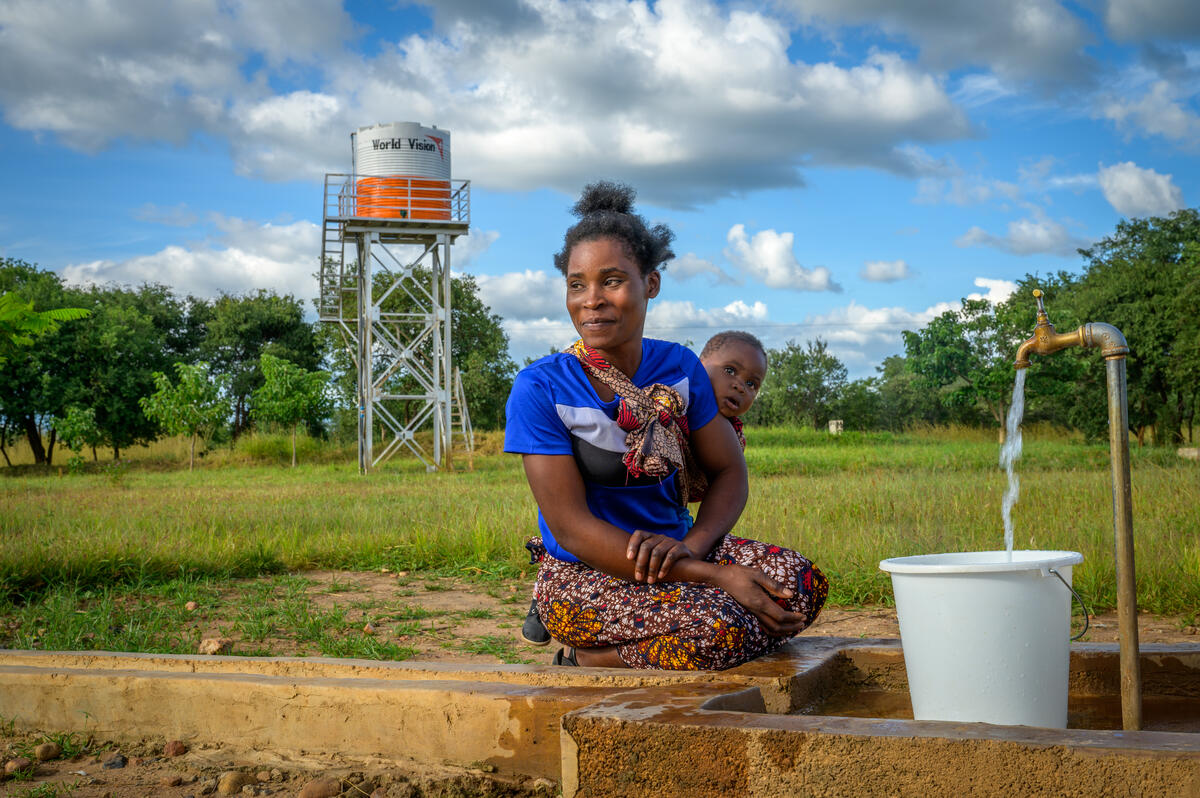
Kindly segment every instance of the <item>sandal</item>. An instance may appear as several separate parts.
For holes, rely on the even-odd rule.
[[[578,667],[578,663],[576,659],[576,653],[574,648],[571,648],[569,654],[564,653],[568,650],[564,648],[557,651],[552,661],[552,665],[559,666],[573,666]]]

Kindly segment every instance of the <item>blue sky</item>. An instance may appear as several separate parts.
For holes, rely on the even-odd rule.
[[[1121,218],[1161,214],[1200,203],[1200,4],[1189,0],[997,0],[987,3],[922,0],[779,0],[775,2],[503,0],[379,3],[324,0],[66,0],[56,3],[0,1],[0,255],[32,261],[77,283],[162,281],[180,292],[208,296],[266,288],[308,299],[315,294],[323,173],[350,170],[350,131],[379,122],[415,121],[451,130],[454,177],[472,180],[472,235],[455,246],[455,266],[478,277],[484,299],[503,317],[517,361],[574,340],[551,259],[571,218],[567,211],[583,183],[599,178],[625,179],[638,189],[643,214],[676,230],[676,254],[647,323],[650,335],[699,344],[720,328],[749,329],[773,347],[821,336],[856,377],[869,376],[884,357],[902,351],[901,334],[972,294],[1003,300],[1021,275],[1081,268],[1075,249],[1110,233]]]

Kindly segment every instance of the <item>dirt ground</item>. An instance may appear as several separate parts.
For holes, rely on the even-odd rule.
[[[307,597],[318,610],[344,612],[347,618],[358,620],[350,634],[362,634],[369,622],[371,636],[380,641],[391,641],[415,651],[408,660],[487,664],[512,663],[548,663],[558,646],[534,647],[523,642],[518,634],[529,603],[529,580],[474,582],[460,579],[428,578],[404,573],[313,571],[304,573]],[[900,637],[894,607],[827,607],[805,634],[863,638]],[[205,626],[203,606],[195,619],[203,637],[224,636],[233,640],[231,654],[268,651],[278,656],[314,653],[290,638],[278,637],[249,641],[239,636],[237,628],[226,620]],[[1183,617],[1139,615],[1140,643],[1200,642],[1196,626],[1189,625]],[[1084,642],[1117,642],[1116,614],[1112,612],[1094,616]],[[232,593],[244,589],[251,579],[229,588]],[[1073,621],[1074,631],[1081,629],[1081,618]]]
[[[412,660],[451,662],[496,663],[504,661],[491,652],[476,653],[451,644],[455,640],[490,638],[509,638],[522,659],[531,663],[548,662],[557,646],[541,648],[524,644],[518,634],[529,603],[529,584],[525,580],[481,583],[449,579],[425,579],[388,573],[313,571],[304,575],[314,582],[309,592],[318,606],[329,608],[370,604],[383,616],[387,607],[417,608],[436,615],[424,621],[417,634],[403,624],[389,625],[386,620],[373,624],[377,636],[388,636],[396,625],[402,628],[394,639],[419,650]],[[899,630],[894,607],[827,607],[805,634],[859,638],[899,638]],[[1139,615],[1139,639],[1141,643],[1199,643],[1198,630],[1179,616]],[[1094,616],[1083,642],[1117,643],[1117,620],[1115,611]],[[1073,631],[1078,633],[1082,622],[1078,617],[1073,622]],[[362,617],[367,618],[373,610],[365,608]],[[328,592],[331,585],[339,586],[338,592]]]
[[[547,779],[508,778],[484,770],[464,768],[437,768],[406,769],[391,762],[350,764],[337,758],[285,757],[265,750],[251,759],[230,757],[216,744],[204,744],[173,758],[164,754],[165,740],[150,740],[120,746],[76,737],[75,742],[87,746],[88,751],[35,764],[0,783],[0,795],[21,798],[131,798],[239,795],[244,796],[300,796],[307,787],[311,794],[349,798],[464,798],[477,795],[487,798],[545,798],[557,794],[557,785]],[[0,735],[0,747],[7,762],[47,738],[41,735],[10,735]],[[318,780],[332,780],[332,788],[314,793],[309,785]]]
[[[173,759],[164,755],[165,740],[147,740],[131,746],[53,734],[20,734],[0,724],[0,747],[5,761],[31,753],[34,746],[51,738],[66,743],[64,754],[0,783],[0,795],[24,798],[141,798],[145,796],[192,797],[219,794],[217,778],[229,771],[243,771],[251,781],[236,794],[295,796],[312,780],[321,776],[338,778],[342,796],[417,798],[424,796],[548,796],[556,793],[556,786],[545,780],[505,780],[487,772],[468,769],[414,772],[384,762],[373,768],[332,759],[294,759],[265,750],[251,762],[226,757],[215,740]],[[517,635],[529,603],[529,580],[479,582],[396,573],[319,571],[303,573],[302,598],[317,613],[331,613],[350,622],[345,636],[366,636],[403,647],[409,660],[493,664],[505,662],[549,663],[556,646],[536,647],[523,643]],[[202,637],[226,637],[233,654],[315,655],[293,636],[256,635],[250,640],[228,613],[228,607],[247,607],[247,596],[266,587],[268,579],[239,581],[222,590],[225,613],[197,606],[192,624]],[[862,638],[899,637],[894,608],[828,607],[806,634]],[[1196,629],[1177,617],[1140,616],[1140,643],[1200,642]],[[1117,642],[1116,614],[1109,613],[1093,618],[1086,641]],[[118,752],[126,758],[123,768],[105,767],[104,760]]]

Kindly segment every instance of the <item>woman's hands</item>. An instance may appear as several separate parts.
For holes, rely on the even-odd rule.
[[[686,544],[679,540],[659,534],[653,534],[637,529],[630,536],[626,551],[626,558],[634,561],[634,580],[652,584],[665,578],[676,561],[693,557],[693,553]]]
[[[772,597],[789,598],[793,595],[791,591],[756,568],[735,564],[716,566],[713,576],[708,581],[714,586],[723,589],[740,604],[756,616],[768,634],[779,636],[793,636],[803,629],[807,620],[803,615],[788,611],[779,606]]]

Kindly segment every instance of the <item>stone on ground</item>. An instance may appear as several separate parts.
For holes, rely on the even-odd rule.
[[[175,757],[183,755],[189,750],[186,744],[179,740],[172,740],[165,743],[163,754],[167,757]]]
[[[240,792],[243,787],[254,782],[254,778],[250,774],[240,771],[226,771],[220,775],[217,785],[217,790],[222,795],[234,795]]]
[[[299,794],[299,798],[334,798],[342,793],[342,786],[340,780],[332,777],[321,777],[310,781],[303,787]]]
[[[233,640],[229,638],[220,637],[218,638],[206,638],[201,641],[198,648],[198,653],[202,655],[215,655],[228,653],[232,649]]]
[[[14,772],[28,769],[32,766],[32,762],[28,758],[22,757],[17,757],[6,762],[4,770],[7,775],[12,775]]]
[[[127,763],[126,757],[118,752],[109,752],[102,757],[101,764],[104,769],[117,769],[124,768]]]
[[[171,787],[181,786],[183,782],[183,777],[178,774],[171,774],[163,777],[160,781],[160,786]]]
[[[34,755],[38,761],[47,761],[55,759],[61,756],[62,751],[60,746],[56,743],[52,742],[45,742],[35,747],[34,751]]]

